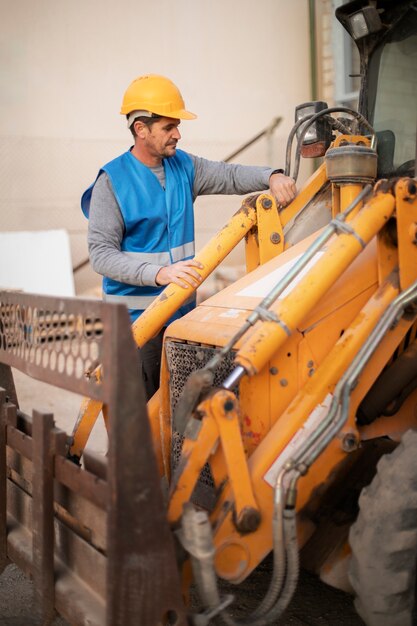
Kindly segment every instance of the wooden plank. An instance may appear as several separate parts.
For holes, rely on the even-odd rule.
[[[54,525],[53,492],[54,484],[53,471],[54,461],[51,446],[51,437],[54,426],[53,415],[33,410],[33,417],[33,503],[32,517],[33,537],[33,577],[37,610],[44,626],[50,624],[54,617]]]
[[[32,493],[31,482],[32,484],[33,466],[32,461],[26,458],[8,446],[6,448],[6,461],[9,474],[11,470],[20,475],[23,480],[30,484],[30,487],[27,489],[28,493]]]
[[[64,487],[59,488],[59,485],[55,485],[54,504],[55,517],[74,532],[87,541],[102,553],[106,553],[107,513],[82,497]],[[30,532],[32,525],[32,499],[30,495],[31,486],[28,482],[13,470],[9,470],[11,475],[7,483],[8,512],[15,518],[18,523],[26,527]],[[55,545],[59,545],[61,540],[57,533],[58,527],[55,523]]]
[[[129,321],[127,311],[115,306],[109,313],[113,316],[110,325],[118,342],[118,358],[105,361],[103,365],[111,390],[109,407],[110,427],[108,481],[109,486],[107,612],[107,626],[156,626],[174,619],[177,626],[187,624],[186,612],[180,592],[180,583],[172,536],[168,525],[160,483],[158,468],[152,442],[144,389],[139,374],[137,349],[124,331]]]
[[[14,427],[9,425],[7,428],[7,445],[9,446],[21,454],[27,459],[32,460],[32,438],[26,435]]]
[[[84,466],[87,471],[95,475],[105,481],[107,480],[107,475],[108,461],[107,457],[90,450],[85,450],[83,456]]]
[[[6,448],[6,426],[5,421],[4,406],[6,398],[6,391],[2,388],[0,391],[0,573],[3,571],[7,563],[7,479]]]
[[[65,487],[55,483],[54,504],[54,512],[56,517],[102,552],[106,552],[107,547],[106,538],[107,512],[76,493],[72,492]],[[9,467],[8,471],[9,477],[7,484],[8,512],[13,514],[19,522],[31,529],[32,519],[32,503],[30,497],[28,504],[20,493],[20,490],[31,496],[32,492],[32,486],[28,479],[27,472],[16,472],[15,469]],[[14,486],[20,489],[13,489]]]
[[[73,626],[102,626],[105,622],[105,599],[92,587],[76,574],[67,563],[56,557],[55,562],[56,579],[55,588],[56,607],[59,613]],[[27,529],[18,525],[13,517],[9,515],[8,524],[11,529],[8,539],[8,548],[11,558],[26,575],[30,576],[32,572],[32,537]],[[105,571],[104,557],[98,553],[98,560],[94,562],[94,571]],[[82,553],[79,549],[78,555]]]
[[[17,420],[16,427],[21,431],[27,435],[32,436],[32,421],[31,417],[26,414],[18,409],[17,412]]]
[[[74,529],[67,525],[65,520],[55,518],[54,528],[55,538],[55,559],[59,558],[61,564],[75,575],[96,593],[104,598],[106,589],[106,557],[101,549],[79,535],[78,529]],[[29,556],[27,546],[22,551],[26,571],[33,573],[32,556],[32,529],[31,524],[33,499],[16,485],[8,481],[9,515],[9,526],[13,532],[9,533],[8,540],[10,545],[11,535],[16,536],[16,528],[23,529],[29,539],[30,547]],[[96,511],[102,514],[101,519],[97,518],[101,526],[105,527],[106,518],[104,514],[95,507]],[[13,544],[15,554],[19,547]],[[79,519],[74,517],[74,523],[79,523]],[[104,527],[99,534],[104,536]]]
[[[8,521],[9,532],[7,537],[8,547],[8,553],[10,560],[18,566],[26,576],[31,576],[33,569],[32,546],[32,535],[29,530],[29,529],[19,525],[12,515],[8,514],[7,522]]]
[[[7,480],[7,486],[8,514],[11,515],[17,524],[26,528],[31,535],[32,528],[32,498],[18,485],[10,480]]]
[[[74,492],[75,492],[92,502],[103,510],[107,508],[107,484],[96,476],[78,466],[71,461],[61,456],[55,457],[55,478],[62,484]]]
[[[105,624],[106,614],[105,601],[87,587],[82,580],[69,571],[64,571],[58,575],[55,588],[56,598],[56,607],[59,614],[63,617],[73,626],[102,626]]]
[[[78,494],[71,491],[64,487],[55,490],[55,511],[56,517],[72,529],[91,544],[102,552],[106,552],[107,547],[106,542],[107,512],[84,498]]]
[[[15,384],[14,383],[13,374],[10,366],[0,361],[0,387],[4,389],[9,402],[11,402],[15,405],[18,406]]]

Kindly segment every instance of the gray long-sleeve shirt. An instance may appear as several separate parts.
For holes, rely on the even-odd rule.
[[[96,181],[93,189],[90,208],[88,234],[88,244],[91,265],[97,273],[127,284],[139,286],[156,286],[156,276],[162,266],[144,262],[139,262],[120,249],[125,229],[124,221],[107,174],[103,172]],[[212,161],[189,154],[194,166],[193,197],[194,201],[199,195],[222,194],[244,194],[268,189],[272,169],[267,167],[249,166]],[[163,165],[152,169],[163,187],[165,184],[165,177]]]

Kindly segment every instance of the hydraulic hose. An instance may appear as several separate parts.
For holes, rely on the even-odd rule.
[[[285,492],[283,484],[284,473],[282,471],[277,478],[274,493],[273,537],[273,571],[271,581],[269,587],[265,596],[253,614],[254,617],[261,616],[270,611],[274,605],[282,589],[285,577],[286,567],[286,556],[283,518],[285,502]]]
[[[184,506],[184,511],[182,519],[183,544],[190,555],[195,580],[201,599],[208,610],[216,609],[220,603],[220,596],[218,591],[216,574],[214,568],[214,548],[211,535],[210,523],[206,512],[196,510],[192,504],[189,503]]]
[[[299,561],[296,531],[296,514],[294,505],[285,509],[285,492],[283,481],[286,470],[283,470],[278,477],[275,489],[273,529],[274,543],[274,564],[271,582],[265,597],[255,611],[246,618],[236,620],[226,614],[224,609],[233,601],[230,596],[222,601],[219,590],[214,565],[214,548],[210,523],[207,512],[195,510],[191,503],[185,507],[182,524],[183,535],[182,539],[184,547],[190,553],[194,576],[200,598],[205,606],[205,613],[194,616],[193,621],[196,626],[204,626],[211,617],[228,626],[268,626],[286,609],[294,593],[298,579]]]
[[[262,626],[267,626],[281,616],[288,606],[293,596],[297,586],[299,573],[299,553],[297,540],[296,523],[296,513],[295,508],[288,509],[286,508],[284,512],[284,531],[287,561],[286,573],[284,586],[278,600],[268,613],[263,616],[264,621]]]
[[[291,161],[292,145],[295,134],[302,124],[307,122],[312,116],[312,114],[306,116],[295,123],[290,132],[287,140],[286,151],[285,169],[284,172],[286,176],[290,176],[291,165]]]
[[[376,135],[373,128],[366,119],[359,113],[347,107],[333,107],[322,110],[315,114],[308,115],[297,121],[292,128],[289,134],[286,147],[285,175],[291,176],[291,162],[292,144],[296,133],[301,126],[303,127],[297,142],[296,155],[294,165],[294,171],[291,177],[296,181],[298,177],[299,171],[301,152],[301,147],[305,136],[311,125],[321,117],[329,118],[333,121],[330,122],[334,128],[345,134],[350,132],[343,123],[330,117],[329,113],[347,113],[358,120],[364,126],[368,129],[372,136],[371,145],[371,149],[376,149]]]

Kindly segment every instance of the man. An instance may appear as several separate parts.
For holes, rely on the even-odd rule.
[[[200,285],[201,277],[197,270],[203,267],[194,260],[194,227],[193,202],[197,196],[211,194],[242,194],[270,189],[280,205],[285,206],[297,195],[294,180],[283,175],[282,171],[264,167],[251,167],[210,161],[176,149],[181,137],[179,127],[181,120],[195,119],[195,115],[187,110],[178,88],[167,78],[157,75],[146,75],[135,79],[128,88],[124,96],[121,110],[134,137],[134,144],[131,149],[102,167],[95,182],[82,196],[82,208],[89,221],[88,238],[90,259],[93,269],[104,276],[103,283],[104,300],[114,302],[122,302],[127,305],[133,322],[162,290],[171,282],[183,287]],[[148,398],[158,389],[162,336],[162,332],[141,349],[142,373]],[[182,316],[195,306],[195,297],[179,309],[170,321]]]

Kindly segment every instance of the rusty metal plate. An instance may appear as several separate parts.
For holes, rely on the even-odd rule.
[[[104,314],[106,305],[99,301],[59,298],[0,291],[0,361],[14,367],[31,376],[49,383],[103,401],[103,386],[92,373],[103,358],[103,334],[105,330]]]

